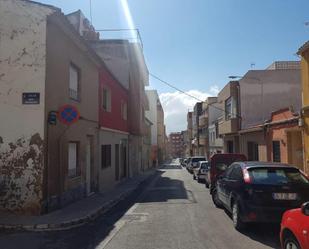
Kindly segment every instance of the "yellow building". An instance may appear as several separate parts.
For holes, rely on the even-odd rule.
[[[304,169],[307,174],[309,174],[309,41],[308,41],[299,49],[298,53],[301,57],[301,65],[302,87],[302,106],[303,126],[303,137],[304,159]]]

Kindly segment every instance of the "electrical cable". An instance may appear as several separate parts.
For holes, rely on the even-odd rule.
[[[196,100],[200,102],[204,102],[206,100],[202,100],[190,94],[189,94],[186,92],[171,84],[163,80],[157,76],[151,73],[149,73],[149,75],[161,82],[170,87],[190,97],[195,99]],[[209,104],[207,105],[211,106],[216,109],[222,111],[227,114],[232,115],[234,114],[221,108],[216,106],[213,104]],[[241,118],[241,116],[237,114],[235,114],[236,117]]]

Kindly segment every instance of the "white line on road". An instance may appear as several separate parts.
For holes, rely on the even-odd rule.
[[[131,215],[135,214],[133,213],[139,205],[140,204],[139,202],[144,198],[145,194],[148,190],[158,178],[159,177],[155,177],[155,178],[143,192],[138,198],[136,203],[120,218],[120,220],[115,223],[114,228],[104,240],[100,242],[100,244],[94,249],[104,249],[109,243],[117,234],[129,221],[123,219],[123,217],[128,216],[126,215]],[[143,216],[145,217],[141,217],[141,221],[145,220],[148,214],[143,213]]]

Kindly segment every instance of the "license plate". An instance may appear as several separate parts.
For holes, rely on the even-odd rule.
[[[276,200],[296,200],[297,198],[297,194],[295,193],[273,193],[273,198]]]

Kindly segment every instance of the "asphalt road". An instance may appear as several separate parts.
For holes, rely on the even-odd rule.
[[[216,208],[213,204],[208,190],[204,185],[192,180],[192,175],[178,165],[171,164],[158,171],[156,175],[133,193],[128,198],[117,205],[111,210],[94,222],[73,230],[54,232],[42,232],[0,233],[0,249],[7,249],[44,249],[104,249],[183,249],[206,249],[241,249],[280,248],[278,236],[279,226],[260,225],[251,226],[241,233],[234,229],[230,217],[224,210]]]

